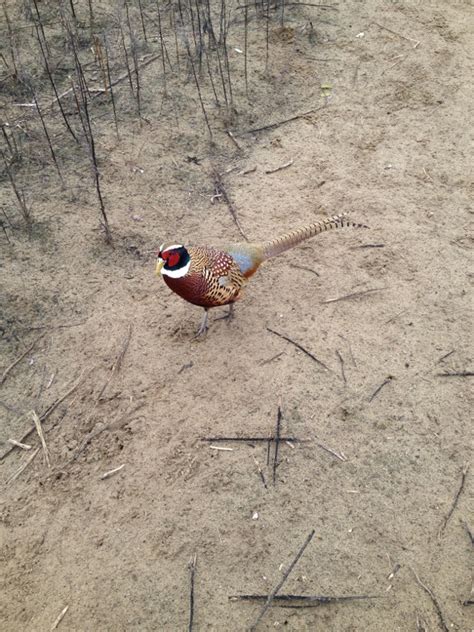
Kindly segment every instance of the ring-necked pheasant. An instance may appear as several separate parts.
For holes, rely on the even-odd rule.
[[[233,316],[233,304],[240,296],[241,290],[248,280],[265,260],[278,255],[326,230],[345,227],[366,228],[365,225],[352,222],[343,215],[338,215],[292,231],[271,241],[260,243],[239,243],[218,249],[207,246],[186,246],[179,244],[161,245],[157,260],[156,273],[161,274],[169,288],[190,303],[203,307],[205,311],[197,336],[206,332],[208,328],[208,308],[230,305],[228,318]]]

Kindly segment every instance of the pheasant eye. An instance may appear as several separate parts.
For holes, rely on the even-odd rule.
[[[166,258],[166,262],[168,267],[172,267],[176,266],[179,262],[180,261],[180,257],[179,253],[173,252],[172,252],[168,254]]]

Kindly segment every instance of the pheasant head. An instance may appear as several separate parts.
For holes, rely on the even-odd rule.
[[[156,269],[156,274],[160,274],[166,277],[177,279],[184,277],[189,271],[191,263],[191,258],[189,252],[183,245],[178,244],[168,245],[162,244],[158,254]]]

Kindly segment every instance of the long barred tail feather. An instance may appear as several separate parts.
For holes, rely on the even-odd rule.
[[[354,222],[349,219],[345,213],[305,226],[299,229],[296,229],[273,240],[262,244],[263,252],[263,258],[266,259],[276,256],[317,235],[318,234],[328,230],[347,227],[358,228],[369,228],[366,225]]]

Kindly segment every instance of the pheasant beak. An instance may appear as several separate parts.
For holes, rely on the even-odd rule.
[[[165,263],[163,259],[160,258],[157,260],[156,269],[155,271],[157,275],[160,275],[162,269]]]

